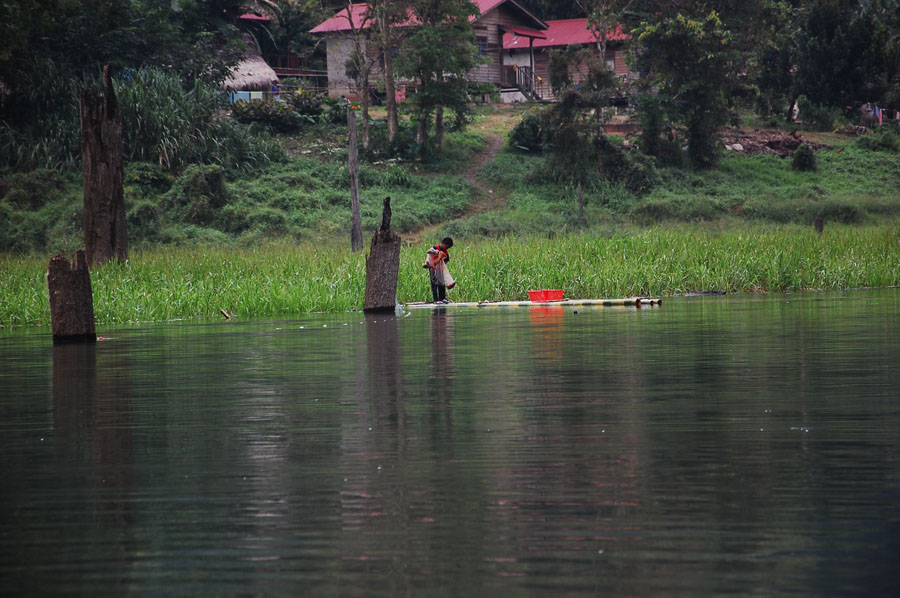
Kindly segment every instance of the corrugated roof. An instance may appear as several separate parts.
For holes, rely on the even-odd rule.
[[[269,17],[248,12],[238,17],[240,20],[253,21],[259,21],[268,22],[272,20]]]
[[[310,33],[331,33],[351,30],[348,14],[352,16],[353,26],[358,29],[368,28],[369,24],[364,17],[369,7],[368,3],[357,3],[341,10],[333,16],[312,29]],[[513,0],[471,0],[479,9],[481,16],[505,2],[510,2],[529,16],[534,18],[539,24],[544,24]],[[469,21],[475,21],[478,17],[472,16]],[[407,26],[413,24],[409,22],[400,26]]]
[[[572,44],[584,45],[596,43],[596,38],[587,26],[587,18],[547,21],[548,28],[545,33],[545,39],[534,39],[533,48],[566,46]],[[529,38],[518,36],[506,32],[503,37],[503,49],[529,48]],[[616,29],[606,37],[608,41],[620,41],[628,39],[629,35],[623,30],[621,25],[617,25]]]
[[[500,25],[500,29],[510,34],[520,37],[528,37],[538,39],[544,39],[546,35],[545,31],[542,31],[514,26]]]
[[[351,29],[350,22],[347,17],[350,13],[352,16],[353,26],[358,29],[367,27],[368,25],[365,21],[365,14],[369,6],[366,2],[358,4],[353,4],[348,8],[343,9],[330,18],[324,21],[312,29],[310,33],[325,33],[343,31],[347,31]],[[352,9],[352,13],[347,12]]]

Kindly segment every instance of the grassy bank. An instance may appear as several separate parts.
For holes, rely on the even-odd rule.
[[[532,288],[565,288],[567,297],[575,298],[678,294],[697,291],[770,292],[888,286],[900,285],[900,221],[881,225],[829,225],[821,237],[809,227],[746,225],[732,230],[709,226],[674,225],[661,228],[633,228],[613,234],[575,234],[566,236],[460,240],[452,253],[451,270],[460,283],[449,295],[453,301],[524,299]],[[127,265],[109,264],[92,272],[96,320],[101,324],[141,321],[163,321],[178,318],[216,318],[221,308],[245,317],[290,316],[313,311],[337,312],[361,308],[365,282],[364,254],[350,254],[346,242],[292,244],[273,243],[252,248],[222,247],[164,248],[133,252]],[[0,327],[49,324],[49,310],[45,278],[48,258],[1,256],[0,261]],[[426,246],[408,245],[401,254],[399,297],[402,302],[430,300],[427,278],[421,266]]]
[[[706,171],[658,168],[660,183],[644,195],[630,192],[622,184],[601,180],[591,180],[585,190],[586,220],[580,218],[575,190],[552,180],[545,157],[514,152],[507,149],[485,168],[483,175],[505,199],[504,210],[486,212],[454,221],[449,232],[461,237],[588,231],[610,225],[738,221],[750,223],[810,224],[817,218],[848,224],[873,224],[900,216],[900,154],[866,150],[845,139],[845,146],[818,151],[819,169],[816,173],[792,170],[790,160],[770,155],[725,155],[718,169]]]
[[[900,218],[900,155],[873,133],[860,139],[832,133],[818,140],[826,144],[816,151],[818,171],[793,170],[790,157],[725,153],[717,169],[705,171],[659,166],[644,172],[657,182],[640,193],[629,189],[629,180],[604,180],[598,173],[585,184],[585,218],[580,216],[575,189],[559,179],[546,155],[516,151],[506,141],[497,156],[490,152],[521,117],[521,109],[484,109],[468,131],[448,133],[447,144],[430,162],[410,162],[366,153],[360,171],[363,227],[370,232],[379,224],[382,198],[391,195],[395,229],[402,233],[417,233],[440,225],[452,236],[467,239],[513,235],[589,234],[624,226],[703,222],[793,223],[809,225],[818,217],[830,223],[871,224]],[[132,247],[197,244],[251,245],[276,239],[292,242],[346,236],[350,220],[350,197],[345,127],[321,123],[297,134],[278,137],[290,159],[251,170],[227,170],[220,166],[192,164],[174,173],[151,162],[130,162],[126,167],[124,188],[129,240]],[[75,171],[0,172],[0,251],[17,252],[42,251],[70,253],[83,244],[81,226],[81,174]]]

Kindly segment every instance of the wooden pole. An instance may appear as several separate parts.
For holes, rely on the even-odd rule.
[[[823,232],[825,223],[824,218],[814,218],[814,229],[820,236]]]
[[[358,157],[358,137],[355,113],[352,108],[348,105],[349,151],[349,168],[351,191],[351,208],[352,214],[351,237],[351,246],[352,252],[362,251],[363,247],[363,241],[361,223],[359,188]]]
[[[67,342],[96,342],[92,292],[89,269],[84,250],[78,250],[74,255],[72,268],[66,258],[59,254],[51,258],[47,275],[51,316],[51,324],[54,343]]]
[[[106,65],[103,73],[104,91],[101,95],[92,94],[83,88],[81,96],[81,158],[82,162],[84,207],[83,218],[86,257],[89,264],[104,263],[114,258],[123,263],[127,258],[127,241],[123,185],[124,160],[122,146],[122,126],[119,108],[111,82],[110,67]]]
[[[399,235],[390,230],[391,211],[390,204],[390,197],[384,198],[382,224],[380,228],[373,236],[369,255],[366,260],[366,288],[364,302],[364,313],[392,313],[395,309],[397,298],[397,291],[401,242]]]

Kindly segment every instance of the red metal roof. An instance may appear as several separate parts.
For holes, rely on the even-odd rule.
[[[566,46],[572,44],[586,45],[596,43],[596,37],[587,27],[587,18],[547,21],[548,28],[543,39],[535,39],[533,44],[534,48]],[[529,40],[525,37],[518,36],[507,32],[503,37],[503,49],[529,48]],[[628,39],[629,35],[623,30],[621,25],[617,25],[616,29],[608,35],[607,41],[620,41]]]
[[[518,37],[522,37],[540,39],[545,39],[547,34],[543,31],[519,27],[503,25],[498,26],[505,32],[512,34]]]
[[[247,13],[237,18],[242,20],[257,21],[263,21],[267,22],[272,20],[268,17],[259,15],[251,13]]]
[[[330,18],[319,24],[310,31],[312,33],[325,33],[352,30],[348,18],[348,10],[352,10],[351,16],[354,27],[358,29],[369,27],[364,17],[369,6],[366,2],[358,4],[353,4],[348,8],[343,9]]]
[[[354,27],[366,29],[369,25],[364,18],[369,6],[368,3],[351,4],[352,13],[348,13],[348,8],[343,9],[330,18],[318,25],[309,32],[314,33],[326,33],[346,31],[351,30],[348,14],[352,16]],[[534,17],[513,0],[471,0],[479,9],[481,16],[504,3],[510,1],[527,14]],[[473,16],[468,20],[475,21],[479,17]],[[403,26],[410,26],[413,22],[406,22]]]

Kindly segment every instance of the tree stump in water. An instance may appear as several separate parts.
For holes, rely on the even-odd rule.
[[[81,100],[81,155],[83,174],[84,211],[83,216],[86,256],[89,264],[105,263],[114,258],[122,262],[127,259],[127,241],[123,185],[124,163],[122,145],[122,126],[119,108],[111,82],[110,70],[107,64],[103,73],[104,93],[97,95],[82,89]]]
[[[380,313],[391,312],[395,311],[399,269],[399,259],[401,244],[400,236],[390,230],[391,209],[389,196],[384,201],[383,216],[381,228],[373,236],[369,255],[366,259],[366,287],[364,303],[364,313]]]
[[[51,313],[51,324],[54,343],[71,341],[96,342],[96,336],[91,283],[89,270],[84,250],[78,250],[74,255],[72,268],[66,258],[59,254],[51,258],[47,275]]]

